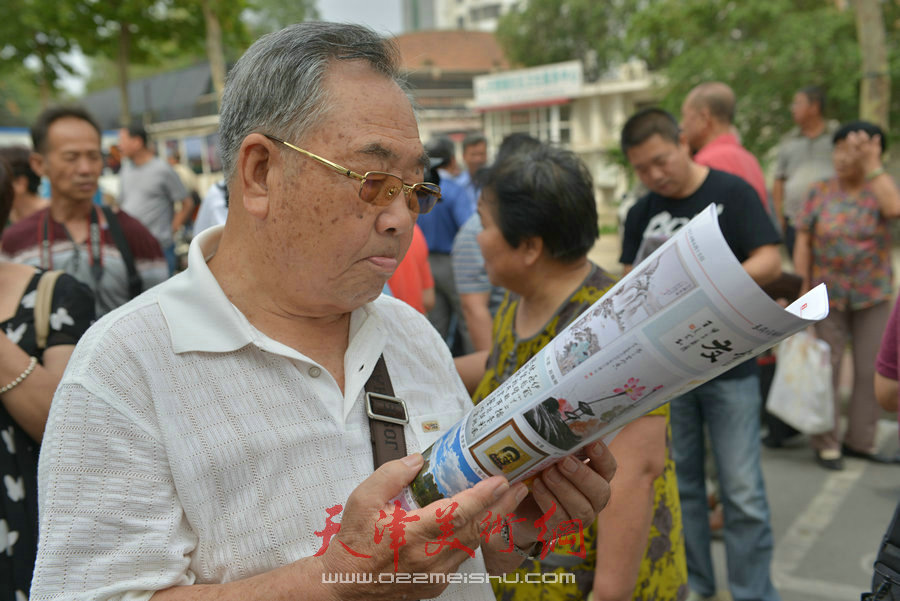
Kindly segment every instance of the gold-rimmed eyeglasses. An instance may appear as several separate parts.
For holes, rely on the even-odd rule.
[[[426,182],[411,184],[406,184],[398,175],[377,171],[369,171],[364,174],[360,174],[269,134],[262,134],[266,137],[319,162],[339,173],[349,178],[358,180],[360,184],[358,191],[359,198],[365,202],[378,206],[388,206],[402,190],[405,193],[409,210],[415,213],[422,214],[428,213],[435,205],[441,197],[441,192],[439,186]]]

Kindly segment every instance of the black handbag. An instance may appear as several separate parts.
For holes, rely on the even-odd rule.
[[[900,601],[900,504],[898,504],[890,524],[883,538],[874,566],[871,591],[861,595],[861,601]]]

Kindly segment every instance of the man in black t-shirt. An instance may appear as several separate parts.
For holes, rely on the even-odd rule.
[[[720,481],[720,493],[725,509],[724,537],[728,556],[728,581],[733,600],[777,601],[779,596],[770,579],[773,539],[760,462],[760,408],[762,404],[755,361],[747,361],[705,384],[671,401],[672,440],[682,512],[690,587],[702,597],[712,597],[717,592],[711,557],[706,487],[704,425],[707,429]],[[636,113],[626,122],[621,135],[621,147],[643,184],[651,191],[630,209],[625,224],[620,261],[628,272],[634,265],[642,242],[667,238],[712,202],[717,205],[721,230],[728,245],[749,275],[761,286],[775,280],[780,274],[779,237],[752,187],[741,178],[697,164],[691,158],[689,146],[672,115],[654,107]]]

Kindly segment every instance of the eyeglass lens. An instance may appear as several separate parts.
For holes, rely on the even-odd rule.
[[[396,196],[403,191],[403,184],[400,178],[391,174],[376,172],[369,172],[361,185],[359,195],[362,200],[380,206],[384,206],[390,204]],[[437,200],[438,196],[432,189],[419,185],[414,185],[412,192],[412,198],[408,199],[410,203],[410,209],[421,214],[426,213],[432,209]]]

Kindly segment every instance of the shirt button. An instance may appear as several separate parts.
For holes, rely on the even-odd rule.
[[[310,377],[317,378],[321,375],[321,368],[318,368],[320,367],[314,365],[309,368],[308,373]]]

